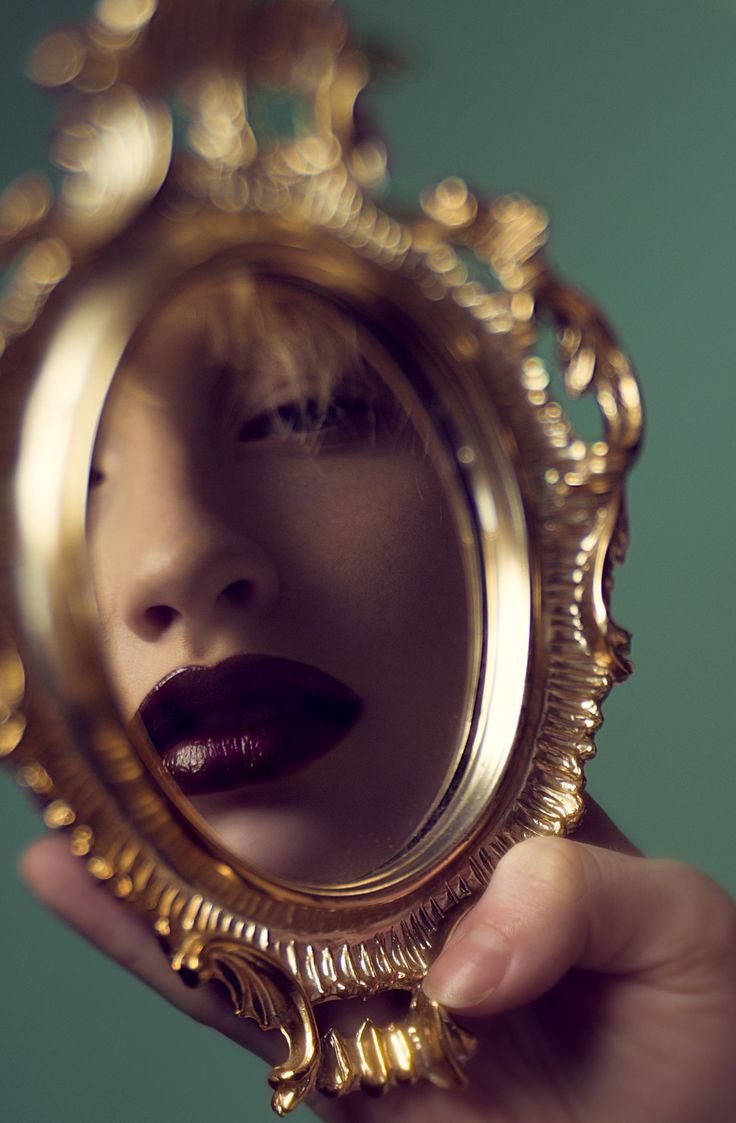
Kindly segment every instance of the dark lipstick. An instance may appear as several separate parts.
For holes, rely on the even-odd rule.
[[[348,687],[318,669],[291,660],[261,655],[236,655],[214,666],[189,666],[174,671],[159,682],[144,699],[135,716],[145,728],[168,773],[187,796],[226,791],[289,775],[325,754],[352,729],[362,711],[361,699]]]

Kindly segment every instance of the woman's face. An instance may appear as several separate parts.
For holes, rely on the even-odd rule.
[[[123,363],[100,425],[90,486],[88,536],[105,659],[124,719],[143,721],[165,769],[225,843],[244,860],[281,876],[320,882],[350,880],[382,865],[411,838],[439,796],[455,758],[464,719],[468,675],[466,590],[454,521],[431,460],[424,422],[408,415],[380,376],[390,360],[351,320],[325,300],[292,287],[233,273],[189,287],[150,319]]]

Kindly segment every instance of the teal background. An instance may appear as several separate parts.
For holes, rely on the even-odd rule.
[[[644,850],[694,862],[734,891],[733,636],[733,457],[736,385],[732,345],[736,164],[734,139],[736,0],[580,0],[492,2],[488,0],[353,0],[347,6],[360,33],[386,39],[405,52],[407,77],[380,89],[373,103],[392,145],[396,196],[410,204],[425,183],[459,173],[487,192],[521,191],[546,207],[552,218],[552,256],[559,270],[596,298],[615,323],[640,372],[649,411],[645,454],[630,484],[632,543],[626,567],[617,574],[614,613],[634,634],[635,677],[608,700],[597,760],[589,767],[589,789]],[[228,1041],[189,1023],[43,913],[17,882],[13,865],[24,844],[40,831],[40,821],[8,778],[2,776],[0,830],[2,860],[0,1115],[10,1123],[232,1120],[270,1120],[264,1069]],[[49,102],[22,78],[24,52],[49,25],[86,11],[86,3],[37,1],[4,6],[0,69],[0,181],[4,184],[29,167],[44,168]]]

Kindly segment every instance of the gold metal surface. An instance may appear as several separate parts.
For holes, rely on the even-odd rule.
[[[272,1070],[268,1081],[274,1089],[272,1105],[278,1115],[285,1115],[312,1091],[315,1084],[320,1053],[312,1008],[298,984],[267,954],[243,942],[201,936],[197,934],[186,938],[172,958],[172,968],[196,983],[216,979],[223,983],[229,992],[236,1016],[253,1018],[262,1030],[280,1029],[289,1047],[287,1059]]]
[[[327,1096],[339,1096],[358,1089],[374,1094],[382,1093],[392,1087],[416,1083],[420,1079],[428,1079],[438,1087],[449,1088],[466,1083],[465,1066],[475,1052],[475,1039],[436,1003],[429,1000],[420,986],[413,988],[409,1013],[403,1021],[380,1027],[367,1018],[353,1036],[346,1036],[332,1029],[322,1037],[320,1066],[316,1087]]]
[[[0,661],[0,753],[44,805],[47,825],[69,829],[70,846],[95,877],[145,915],[169,947],[172,966],[190,982],[224,981],[236,1012],[286,1036],[289,1058],[271,1073],[276,1112],[287,1113],[315,1087],[333,1096],[361,1087],[373,1092],[426,1077],[445,1087],[460,1079],[473,1042],[446,1013],[422,996],[420,984],[452,918],[484,888],[500,855],[524,836],[570,831],[581,816],[584,762],[592,755],[602,699],[628,672],[628,636],[609,615],[610,573],[626,551],[623,481],[637,449],[642,420],[637,380],[594,305],[554,276],[544,258],[545,213],[521,198],[484,199],[455,177],[422,194],[423,215],[405,222],[379,209],[369,191],[386,174],[384,145],[355,128],[354,106],[368,78],[368,60],[350,43],[342,17],[330,3],[300,0],[259,5],[231,0],[104,0],[87,26],[58,33],[40,46],[31,65],[37,81],[64,91],[65,110],[54,155],[67,174],[55,202],[42,180],[19,181],[0,199],[0,259],[16,264],[0,306],[9,431],[3,450],[6,466],[14,457],[23,400],[33,391],[22,434],[17,485],[18,522],[4,526],[4,542],[18,541],[20,607],[3,606],[14,637]],[[338,295],[357,316],[403,336],[426,377],[426,391],[448,416],[448,485],[478,562],[474,636],[484,664],[451,799],[417,845],[386,868],[346,886],[290,885],[237,865],[175,798],[168,799],[123,731],[98,656],[84,550],[84,515],[89,457],[102,404],[127,343],[149,308],[191,272],[236,257],[255,269],[290,277]],[[329,999],[367,996],[396,988],[413,992],[407,1018],[384,1028],[368,1021],[353,1035],[317,1032],[312,1006]],[[601,440],[582,441],[550,392],[548,374],[534,350],[544,324],[554,327],[566,391],[593,394],[604,422]],[[297,105],[293,132],[277,136],[251,111],[256,90],[289,92]],[[171,98],[184,110],[187,145],[174,143]],[[26,698],[16,641],[29,668],[31,687]],[[467,269],[470,255],[488,275],[483,285]],[[491,754],[492,744],[505,746],[502,768]]]

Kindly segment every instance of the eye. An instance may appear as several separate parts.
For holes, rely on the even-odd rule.
[[[105,480],[105,476],[103,472],[93,464],[90,469],[88,481],[88,490],[92,490],[100,486]]]
[[[304,443],[315,441],[322,445],[327,441],[345,443],[367,437],[375,432],[377,420],[373,404],[364,397],[339,394],[326,400],[311,396],[301,400],[295,399],[281,404],[250,419],[240,430],[237,438],[242,442],[255,442],[270,438],[293,439]]]

